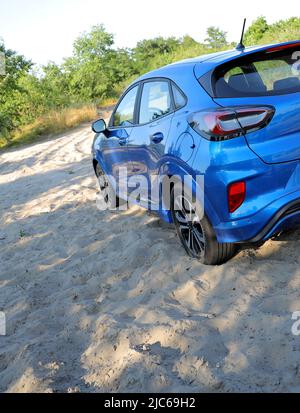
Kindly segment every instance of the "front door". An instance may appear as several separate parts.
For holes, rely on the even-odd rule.
[[[114,178],[117,192],[118,192],[122,189],[125,194],[127,182],[121,179],[122,170],[126,170],[126,174],[131,168],[131,163],[129,159],[128,148],[128,143],[133,129],[135,113],[135,106],[139,88],[139,84],[133,87],[122,97],[113,114],[110,122],[107,134],[107,138],[102,145],[102,156],[106,174]],[[120,188],[121,181],[124,186],[124,188]]]
[[[132,171],[135,176],[139,175],[145,178],[142,182],[147,182],[147,188],[141,188],[141,204],[145,203],[149,206],[149,201],[154,204],[159,202],[157,191],[151,191],[157,180],[161,159],[165,153],[165,148],[169,133],[172,119],[174,112],[170,89],[170,82],[166,79],[160,80],[148,80],[143,83],[138,114],[138,125],[133,129],[129,138],[128,148]]]

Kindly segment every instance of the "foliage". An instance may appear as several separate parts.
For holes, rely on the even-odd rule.
[[[62,68],[68,80],[70,89],[70,95],[73,100],[91,101],[93,102],[103,98],[109,98],[113,93],[113,88],[115,83],[119,83],[130,76],[132,71],[130,53],[125,49],[120,49],[116,50],[112,48],[114,42],[112,34],[107,33],[102,25],[92,27],[91,32],[85,33],[74,42],[74,47],[73,56],[65,60]]]
[[[5,48],[4,43],[0,42],[0,52],[4,53],[5,61],[5,67],[6,73],[4,76],[0,76],[0,134],[6,133],[19,125],[22,121],[22,115],[27,103],[26,95],[28,91],[23,85],[21,81],[28,72],[32,66],[31,62],[22,56],[18,55],[13,51]]]
[[[11,136],[9,138],[3,135],[0,135],[0,149],[17,145],[21,143],[28,143],[37,138],[46,135],[59,133],[79,125],[84,122],[89,122],[97,118],[97,108],[93,105],[84,105],[86,106],[73,107],[57,110],[51,110],[34,120],[31,124],[25,125]]]
[[[216,49],[228,46],[228,43],[226,38],[227,34],[226,32],[222,31],[217,27],[212,26],[207,29],[207,33],[208,37],[204,40],[209,46],[210,48],[215,49]]]
[[[269,30],[269,27],[265,17],[261,16],[255,20],[249,28],[245,34],[244,40],[246,45],[250,45],[259,43],[263,37],[265,33]]]

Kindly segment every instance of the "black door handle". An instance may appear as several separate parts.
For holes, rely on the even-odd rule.
[[[163,133],[159,132],[155,133],[154,135],[152,135],[151,139],[153,143],[158,144],[162,142],[164,138],[164,137]]]
[[[120,146],[124,146],[128,144],[128,138],[120,138],[119,140],[119,144]]]

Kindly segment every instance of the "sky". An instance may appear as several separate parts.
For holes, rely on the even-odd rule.
[[[285,0],[281,2],[265,0],[201,0],[97,0],[0,0],[0,36],[4,41],[6,47],[17,51],[38,64],[45,64],[49,61],[62,62],[63,58],[71,55],[73,42],[82,33],[89,30],[93,25],[103,23],[107,30],[115,35],[115,42],[117,47],[133,47],[139,40],[161,36],[171,36],[180,37],[187,34],[199,41],[204,41],[207,27],[212,26],[218,26],[228,33],[228,40],[239,42],[244,17],[248,18],[248,25],[260,15],[264,15],[270,23],[294,16],[300,16],[300,0]]]

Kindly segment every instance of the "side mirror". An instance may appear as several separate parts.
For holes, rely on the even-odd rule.
[[[92,124],[92,128],[93,132],[98,133],[96,134],[104,132],[107,128],[106,123],[103,119],[99,119]]]

